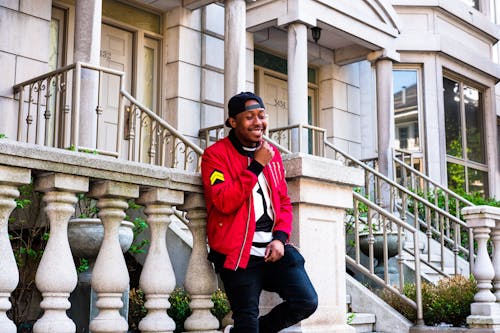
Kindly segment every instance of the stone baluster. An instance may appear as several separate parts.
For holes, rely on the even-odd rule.
[[[467,226],[473,229],[474,237],[477,242],[477,252],[474,264],[473,274],[477,282],[478,291],[474,297],[474,303],[471,304],[471,315],[467,317],[467,322],[471,328],[489,328],[493,327],[500,328],[500,305],[496,301],[497,299],[492,292],[492,281],[495,277],[495,269],[489,256],[487,248],[487,242],[490,236],[490,230],[496,226],[496,220],[500,220],[500,208],[488,206],[475,206],[463,208],[462,213],[467,222]],[[498,242],[497,232],[495,233],[496,244]]]
[[[497,303],[500,303],[500,219],[497,219],[494,228],[491,232],[491,237],[493,244],[493,254],[492,263],[494,271],[494,277],[493,288],[495,291],[494,295]]]
[[[217,332],[219,325],[218,320],[214,317],[210,311],[214,305],[211,299],[211,294],[217,289],[217,279],[213,268],[211,264],[207,259],[206,226],[206,216],[207,216],[204,199],[202,193],[190,193],[186,195],[185,202],[182,209],[186,211],[189,222],[188,226],[193,236],[193,247],[186,274],[184,286],[191,297],[190,306],[193,312],[185,321],[184,326],[187,331]]]
[[[89,194],[92,197],[98,199],[99,217],[102,221],[104,229],[104,237],[94,267],[91,281],[91,285],[97,294],[96,305],[98,309],[98,314],[91,322],[89,326],[90,331],[94,333],[125,333],[128,329],[127,320],[120,315],[119,310],[123,306],[122,297],[123,292],[127,291],[129,286],[129,277],[126,264],[119,241],[119,227],[125,216],[125,210],[128,206],[126,199],[138,197],[139,193],[138,185],[109,181],[103,181],[93,185]]]
[[[52,173],[38,177],[35,182],[35,191],[44,192],[43,200],[46,204],[45,210],[50,224],[50,235],[36,274],[35,282],[38,289],[41,292],[43,299],[39,306],[44,310],[43,316],[37,320],[33,328],[33,332],[40,333],[67,332],[72,333],[76,331],[76,324],[65,314],[71,305],[69,301],[70,293],[75,289],[77,282],[77,274],[68,239],[68,222],[75,210],[74,206],[77,201],[76,193],[88,191],[88,178],[64,174]]]
[[[166,189],[152,189],[141,193],[138,203],[146,206],[144,212],[147,216],[147,221],[149,226],[151,241],[148,253],[142,271],[140,279],[140,286],[146,296],[146,301],[145,306],[148,311],[147,315],[140,321],[139,326],[140,331],[144,333],[151,332],[173,332],[175,329],[175,322],[168,316],[166,311],[171,307],[168,299],[176,284],[174,272],[167,249],[166,240],[166,235],[167,229],[171,221],[170,217],[173,213],[172,205],[182,204],[183,200],[183,192]]]
[[[6,312],[11,308],[11,304],[9,300],[10,294],[17,286],[19,279],[19,274],[8,234],[8,220],[11,213],[16,206],[15,198],[19,197],[18,185],[30,183],[30,171],[29,169],[0,166],[0,260],[0,332],[9,333],[15,333],[17,330],[15,324],[6,316]]]

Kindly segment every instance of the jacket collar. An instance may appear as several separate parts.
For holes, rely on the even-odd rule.
[[[235,134],[234,130],[232,128],[229,133],[228,137],[233,146],[241,155],[246,156],[253,158],[254,153],[257,148],[258,147],[247,147],[241,144]]]

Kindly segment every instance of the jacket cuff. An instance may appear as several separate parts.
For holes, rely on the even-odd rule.
[[[247,169],[253,173],[257,176],[261,173],[264,167],[258,162],[254,160],[253,159]]]
[[[279,230],[273,232],[273,240],[278,240],[282,242],[285,246],[285,244],[288,239],[288,234],[286,232]]]

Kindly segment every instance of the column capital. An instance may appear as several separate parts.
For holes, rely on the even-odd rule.
[[[38,176],[36,179],[34,187],[36,191],[44,192],[55,191],[65,191],[69,192],[78,193],[87,192],[89,187],[89,179],[85,177],[59,173],[49,173]]]
[[[381,49],[383,50],[379,50],[371,52],[367,55],[366,60],[367,60],[373,64],[381,60],[389,60],[395,62],[400,62],[400,56],[399,52],[396,51],[391,49]]]
[[[178,205],[183,204],[184,200],[184,193],[181,191],[174,190],[163,188],[149,188],[149,189],[142,191],[138,200],[137,201],[138,204],[155,204],[153,203],[163,204]]]
[[[137,198],[139,195],[139,186],[134,184],[112,181],[100,181],[93,184],[89,193],[89,196],[95,198],[107,197],[122,198]]]
[[[31,177],[31,173],[30,169],[21,168],[8,166],[0,165],[0,183],[4,185],[12,185],[29,184]]]
[[[484,206],[472,206],[463,208],[462,211],[463,216],[467,223],[467,226],[474,228],[479,227],[483,227],[494,228],[496,224],[496,221],[500,221],[500,208],[496,207],[483,205]]]

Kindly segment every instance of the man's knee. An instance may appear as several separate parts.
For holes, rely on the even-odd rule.
[[[313,297],[305,299],[304,299],[297,302],[294,302],[292,306],[292,312],[293,312],[295,316],[297,321],[300,321],[307,318],[313,314],[316,310],[318,306],[318,301],[317,297]]]

